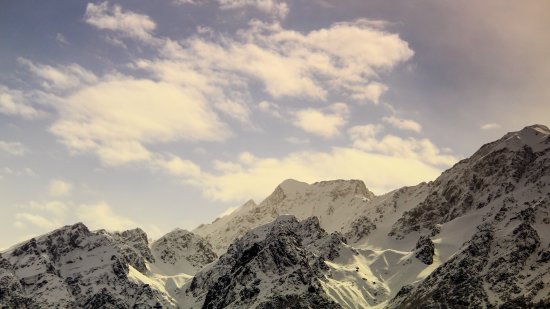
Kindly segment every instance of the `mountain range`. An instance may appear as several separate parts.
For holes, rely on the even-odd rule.
[[[119,232],[91,231],[81,223],[63,227],[0,252],[0,308],[517,308],[550,307],[550,130],[542,125],[534,125],[507,134],[497,141],[484,145],[470,157],[457,163],[433,181],[399,189],[379,196],[372,194],[361,180],[322,181],[311,184],[289,179],[284,181],[258,205],[252,199],[234,211],[192,231],[177,229],[152,242],[140,228]]]

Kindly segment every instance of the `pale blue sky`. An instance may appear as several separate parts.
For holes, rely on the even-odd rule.
[[[191,229],[252,198],[259,202],[287,177],[309,182],[338,178],[361,178],[377,195],[402,186],[434,179],[442,171],[484,144],[506,133],[534,123],[550,124],[549,102],[550,6],[549,1],[446,1],[426,0],[404,1],[320,0],[209,0],[47,1],[0,1],[0,222],[0,248],[62,225],[82,221],[94,228],[122,229],[140,225],[154,238],[176,227]]]

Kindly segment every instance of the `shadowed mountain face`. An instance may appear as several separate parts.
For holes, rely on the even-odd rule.
[[[458,163],[432,182],[399,189],[381,196],[375,196],[358,180],[338,180],[308,184],[292,180],[283,181],[259,206],[251,200],[234,212],[191,232],[176,229],[151,244],[141,229],[122,232],[90,231],[82,224],[67,226],[18,245],[2,253],[0,259],[0,308],[99,308],[240,308],[244,307],[267,308],[368,308],[442,308],[491,307],[514,308],[550,306],[550,130],[539,124],[508,134],[496,141],[483,146],[473,156]]]

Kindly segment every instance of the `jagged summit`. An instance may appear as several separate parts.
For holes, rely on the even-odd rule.
[[[149,266],[157,273],[164,275],[171,275],[184,274],[193,275],[205,265],[215,260],[217,256],[212,250],[212,246],[205,240],[201,237],[193,233],[186,230],[177,228],[158,239],[151,244],[151,250],[154,257],[154,263]]]
[[[256,207],[257,207],[257,206],[256,202],[252,199],[249,200],[240,207],[243,209],[252,209]]]
[[[292,179],[287,179],[277,186],[276,191],[278,187],[279,188],[286,194],[284,195],[293,195],[297,193],[308,189],[310,185],[304,182],[299,181]]]
[[[330,232],[339,231],[345,226],[349,224],[349,218],[354,218],[359,209],[364,207],[367,202],[374,198],[374,194],[367,189],[362,180],[337,180],[323,181],[310,184],[291,179],[287,179],[277,186],[273,192],[256,207],[245,208],[246,204],[230,214],[216,220],[210,224],[199,226],[194,232],[206,238],[213,246],[215,251],[219,254],[223,253],[231,242],[245,233],[252,228],[268,223],[276,219],[279,215],[286,214],[294,215],[300,219],[304,219],[311,216],[318,216],[323,228]]]
[[[550,147],[550,129],[546,126],[537,124],[537,125],[528,126],[519,131],[515,132],[511,132],[505,135],[500,141],[503,145],[511,150],[518,150],[526,146],[531,147],[535,152],[544,150]]]
[[[468,161],[475,161],[485,156],[490,153],[507,149],[510,151],[521,151],[527,148],[531,151],[536,152],[544,151],[550,147],[550,130],[547,126],[536,124],[535,125],[527,126],[521,130],[507,133],[501,138],[493,142],[484,145],[471,157],[465,160]]]
[[[326,280],[325,273],[330,269],[324,262],[324,256],[337,256],[342,245],[338,238],[328,234],[320,228],[318,219],[313,218],[301,221],[290,215],[278,216],[273,222],[248,231],[243,237],[233,243],[227,252],[214,264],[198,273],[188,285],[183,287],[180,293],[185,303],[190,303],[189,307],[218,308],[339,308],[341,307],[329,297],[322,286]]]

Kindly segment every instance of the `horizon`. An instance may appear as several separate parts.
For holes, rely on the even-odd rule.
[[[241,206],[249,200],[262,201],[286,178],[308,183],[337,179],[361,179],[376,196],[434,179],[485,144],[528,126],[550,124],[548,77],[550,73],[550,41],[545,38],[550,27],[550,2],[537,0],[503,5],[500,1],[444,3],[435,0],[387,3],[383,0],[305,1],[168,0],[152,3],[146,0],[90,1],[59,0],[55,6],[39,1],[25,0],[3,4],[0,13],[0,70],[0,181],[0,201],[3,212],[0,222],[0,250],[73,222],[81,222],[91,229],[121,230],[140,227],[154,240],[177,228],[191,230]]]

